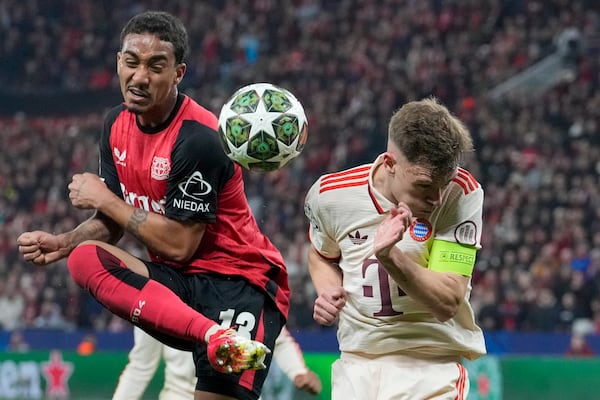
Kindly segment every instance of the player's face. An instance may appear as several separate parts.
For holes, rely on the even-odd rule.
[[[396,154],[391,157],[395,159],[392,169],[393,171],[392,178],[389,182],[391,195],[396,203],[404,202],[408,205],[412,212],[414,217],[428,218],[436,207],[440,206],[443,193],[451,181],[456,175],[456,170],[444,177],[434,176],[430,167],[422,164],[412,164],[408,162],[404,156]]]
[[[185,71],[185,64],[176,64],[173,45],[169,42],[161,41],[157,36],[150,34],[128,34],[124,39],[122,49],[117,55],[117,72],[119,77],[121,90],[125,105],[131,112],[138,114],[140,123],[145,126],[154,126],[166,121],[176,101],[178,84],[181,80]]]

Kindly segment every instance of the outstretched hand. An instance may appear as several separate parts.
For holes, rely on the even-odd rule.
[[[381,223],[376,232],[374,240],[374,253],[377,258],[382,257],[387,257],[390,251],[396,243],[402,240],[404,232],[409,228],[412,218],[412,213],[408,206],[402,202],[390,210],[390,215]]]

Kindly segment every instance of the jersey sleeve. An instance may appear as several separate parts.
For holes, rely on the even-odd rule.
[[[446,203],[443,214],[440,215],[436,229],[436,234],[435,239],[451,242],[455,242],[467,246],[475,246],[478,250],[481,246],[483,204],[484,194],[483,190],[479,185],[476,189],[466,192],[457,187],[453,189]]]
[[[173,147],[172,156],[173,166],[168,180],[166,198],[165,216],[180,221],[191,221],[211,223],[216,220],[217,203],[219,193],[226,183],[233,175],[235,166],[222,149],[216,131],[196,121],[189,120],[183,122],[177,141]]]
[[[428,268],[434,271],[455,273],[465,276],[471,276],[475,263],[476,252],[481,246],[483,191],[479,185],[476,189],[468,191],[456,188],[451,192],[445,204],[444,212],[438,221],[436,234],[431,247]]]
[[[341,251],[330,223],[333,220],[331,212],[333,210],[328,210],[323,197],[320,193],[320,179],[315,182],[306,195],[304,208],[306,217],[309,221],[309,238],[313,246],[322,257],[331,260],[338,260],[341,255]]]
[[[99,144],[99,176],[104,179],[104,182],[111,191],[121,198],[123,198],[123,195],[112,153],[110,146],[110,138],[112,126],[119,114],[123,110],[123,106],[117,106],[108,112],[105,117],[100,139]]]
[[[287,329],[283,327],[280,334],[275,341],[275,346],[273,352],[273,358],[282,371],[287,375],[292,382],[297,375],[306,373],[308,372],[301,349],[298,344]]]

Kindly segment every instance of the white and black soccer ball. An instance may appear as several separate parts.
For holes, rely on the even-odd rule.
[[[219,135],[223,148],[230,159],[249,170],[268,171],[274,171],[286,165],[301,153],[306,143],[308,122],[302,105],[290,91],[270,83],[253,83],[237,90],[224,104],[219,115],[218,125]]]

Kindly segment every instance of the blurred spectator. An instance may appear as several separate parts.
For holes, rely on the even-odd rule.
[[[10,331],[14,329],[18,328],[23,313],[25,308],[25,304],[24,299],[20,292],[20,288],[17,274],[11,273],[6,281],[0,281],[0,328]]]
[[[63,318],[61,312],[61,310],[58,304],[49,300],[46,300],[41,303],[39,315],[34,319],[33,323],[33,327],[37,328],[46,329],[64,329],[68,328],[68,327]]]
[[[26,341],[22,331],[18,330],[13,330],[10,335],[7,350],[9,352],[25,353],[30,350],[30,346]]]
[[[481,304],[477,312],[478,322],[479,326],[485,331],[494,331],[502,329],[502,318],[499,310],[497,294],[495,290],[486,290],[482,295]]]
[[[526,317],[527,322],[525,326],[526,329],[535,331],[550,332],[554,331],[559,325],[559,313],[560,309],[557,303],[556,298],[550,289],[544,288],[540,290],[540,291],[534,302],[529,307]]]
[[[522,305],[519,299],[519,294],[514,288],[508,288],[503,294],[504,296],[498,305],[498,312],[500,320],[500,329],[510,331],[515,331],[521,329],[521,322],[523,315]]]
[[[566,292],[561,296],[558,314],[558,322],[555,328],[556,330],[568,332],[572,329],[574,321],[585,317],[585,311],[573,292]]]
[[[575,333],[571,335],[569,346],[565,354],[568,357],[594,357],[595,353],[588,343],[585,335]]]

